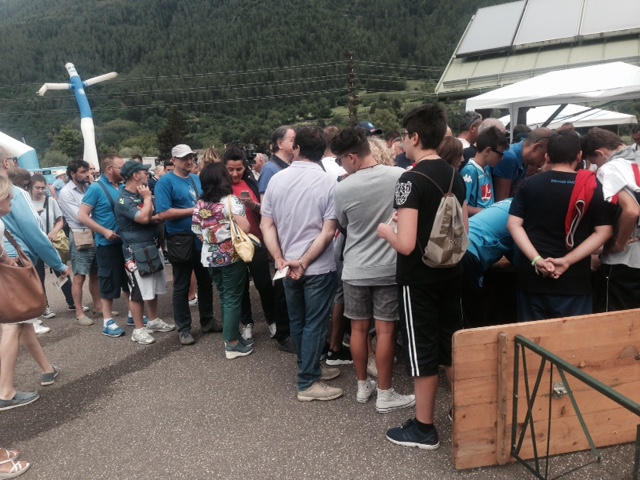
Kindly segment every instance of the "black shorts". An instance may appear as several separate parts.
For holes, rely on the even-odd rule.
[[[100,297],[106,299],[115,299],[120,298],[120,291],[129,292],[127,278],[125,270],[125,263],[121,244],[116,245],[100,246],[96,246],[96,258],[98,266],[98,272],[100,293]]]
[[[420,377],[438,375],[439,365],[452,366],[452,337],[454,333],[462,328],[462,313],[460,295],[462,275],[435,284],[414,286],[399,285],[400,327],[403,337],[404,354],[408,375],[412,377]]]

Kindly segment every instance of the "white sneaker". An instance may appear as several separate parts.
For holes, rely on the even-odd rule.
[[[48,319],[53,318],[57,315],[48,307],[47,306],[43,314],[42,315],[43,318]]]
[[[155,340],[146,328],[142,328],[140,329],[134,329],[133,334],[132,332],[131,340],[138,343],[138,344],[147,345],[155,342]]]
[[[163,321],[163,320],[159,318],[152,321],[148,321],[145,327],[150,333],[157,332],[168,332],[172,331],[176,328],[174,324],[169,324]]]
[[[372,355],[368,357],[367,368],[367,374],[374,377],[378,377],[378,371],[376,362],[375,355]]]
[[[372,395],[376,389],[377,383],[376,381],[368,377],[366,380],[362,381],[358,380],[357,394],[356,398],[359,403],[367,403]]]
[[[49,327],[35,323],[34,325],[35,333],[38,334],[44,334],[50,332],[50,327]]]
[[[270,337],[273,339],[277,332],[277,327],[275,322],[268,326],[269,330]]]
[[[415,404],[415,397],[413,394],[409,395],[404,395],[397,393],[392,387],[388,390],[383,390],[377,389],[377,394],[376,409],[378,413],[388,413],[400,409],[413,407]]]
[[[197,306],[198,304],[198,298],[197,293],[196,295],[193,299],[188,301],[190,307]]]
[[[252,334],[253,328],[253,324],[249,324],[245,326],[244,325],[241,336],[245,340],[252,340],[253,336]]]

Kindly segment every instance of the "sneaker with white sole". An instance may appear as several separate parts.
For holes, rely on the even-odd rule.
[[[118,326],[116,322],[112,319],[110,319],[103,328],[101,333],[104,335],[116,338],[125,335],[125,331]]]
[[[192,307],[197,306],[198,304],[198,298],[197,293],[196,295],[193,299],[189,300],[188,301],[189,306]]]
[[[47,306],[43,314],[42,315],[43,318],[48,319],[56,317],[56,313],[52,311],[50,311],[52,310],[48,307]]]
[[[340,374],[341,373],[339,368],[326,367],[323,365],[321,365],[321,380],[325,381],[330,380],[337,378]]]
[[[415,406],[415,397],[413,394],[409,395],[401,395],[392,388],[385,390],[377,389],[376,409],[378,413],[386,413],[405,408],[409,408]]]
[[[34,324],[35,333],[38,334],[45,334],[51,331],[50,327],[49,327],[42,325],[35,323],[37,324]]]
[[[375,355],[372,355],[368,357],[367,368],[367,374],[374,377],[378,377],[378,371],[376,362]]]
[[[312,400],[327,401],[337,399],[343,395],[342,389],[335,387],[331,387],[322,381],[318,381],[306,390],[298,391],[297,398],[300,401],[314,401]]]
[[[131,340],[138,343],[138,344],[147,345],[155,342],[155,340],[148,330],[145,327],[140,329],[134,329],[133,334],[132,332]]]
[[[225,342],[225,355],[227,359],[233,359],[251,354],[253,351],[253,346],[246,345],[239,341],[235,346]]]
[[[76,309],[75,305],[69,305],[68,308],[71,311],[75,311]],[[87,306],[83,306],[82,309],[83,312],[86,312],[90,310],[91,309]]]
[[[270,337],[270,338],[274,338],[277,332],[277,327],[275,322],[268,325],[268,326]]]
[[[349,348],[343,346],[340,350],[336,351],[329,349],[326,356],[326,364],[332,366],[353,364],[353,360]]]
[[[146,329],[151,333],[158,332],[168,332],[172,331],[177,327],[173,324],[169,324],[163,321],[162,319],[158,318],[158,319],[151,321],[146,322],[145,325]]]
[[[377,382],[371,378],[367,378],[366,380],[362,381],[358,380],[358,384],[356,400],[360,403],[367,403],[375,391],[377,386]]]
[[[241,335],[244,340],[252,340],[253,336],[253,324],[248,324],[243,327]]]
[[[410,419],[401,426],[388,430],[386,436],[388,440],[395,444],[403,446],[414,447],[427,450],[434,450],[439,448],[439,440],[437,431],[435,427],[427,433],[421,432],[415,419]]]
[[[43,386],[47,386],[53,384],[55,380],[59,374],[59,369],[56,365],[52,365],[53,369],[53,372],[49,373],[45,373],[41,375],[41,380],[40,384]]]
[[[127,320],[127,326],[131,326],[135,327],[135,324],[134,319],[132,315],[128,315]],[[143,317],[143,322],[145,326],[146,326],[149,321],[148,317],[145,314]]]

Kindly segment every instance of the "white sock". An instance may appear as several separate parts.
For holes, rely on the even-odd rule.
[[[112,320],[112,318],[108,318],[110,319],[104,319],[103,322],[103,327],[106,327],[108,322]]]

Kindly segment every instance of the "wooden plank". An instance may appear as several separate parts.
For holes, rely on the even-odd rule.
[[[513,338],[520,334],[631,399],[640,399],[640,310],[628,311],[482,328],[456,332],[453,342],[453,358],[454,374],[453,397],[455,417],[453,428],[453,444],[454,466],[459,469],[499,464],[512,460],[510,456],[514,358]],[[640,419],[568,374],[568,380],[592,436],[598,448],[636,440],[636,427]],[[569,398],[565,397],[551,400],[551,423],[552,454],[568,453],[589,448]],[[547,428],[549,409],[549,368],[547,364],[535,404],[534,421],[538,443],[546,448]],[[527,350],[527,374],[532,387],[540,364],[540,357]],[[524,421],[526,403],[523,377],[525,373],[521,362],[518,415],[520,424]],[[530,439],[524,442],[522,456],[531,459],[532,445]],[[561,378],[554,368],[553,383],[560,382]]]
[[[497,461],[500,466],[506,464],[510,456],[509,435],[507,428],[508,380],[507,371],[508,373],[508,336],[504,333],[499,333],[498,361],[497,416],[496,429],[497,443]]]

